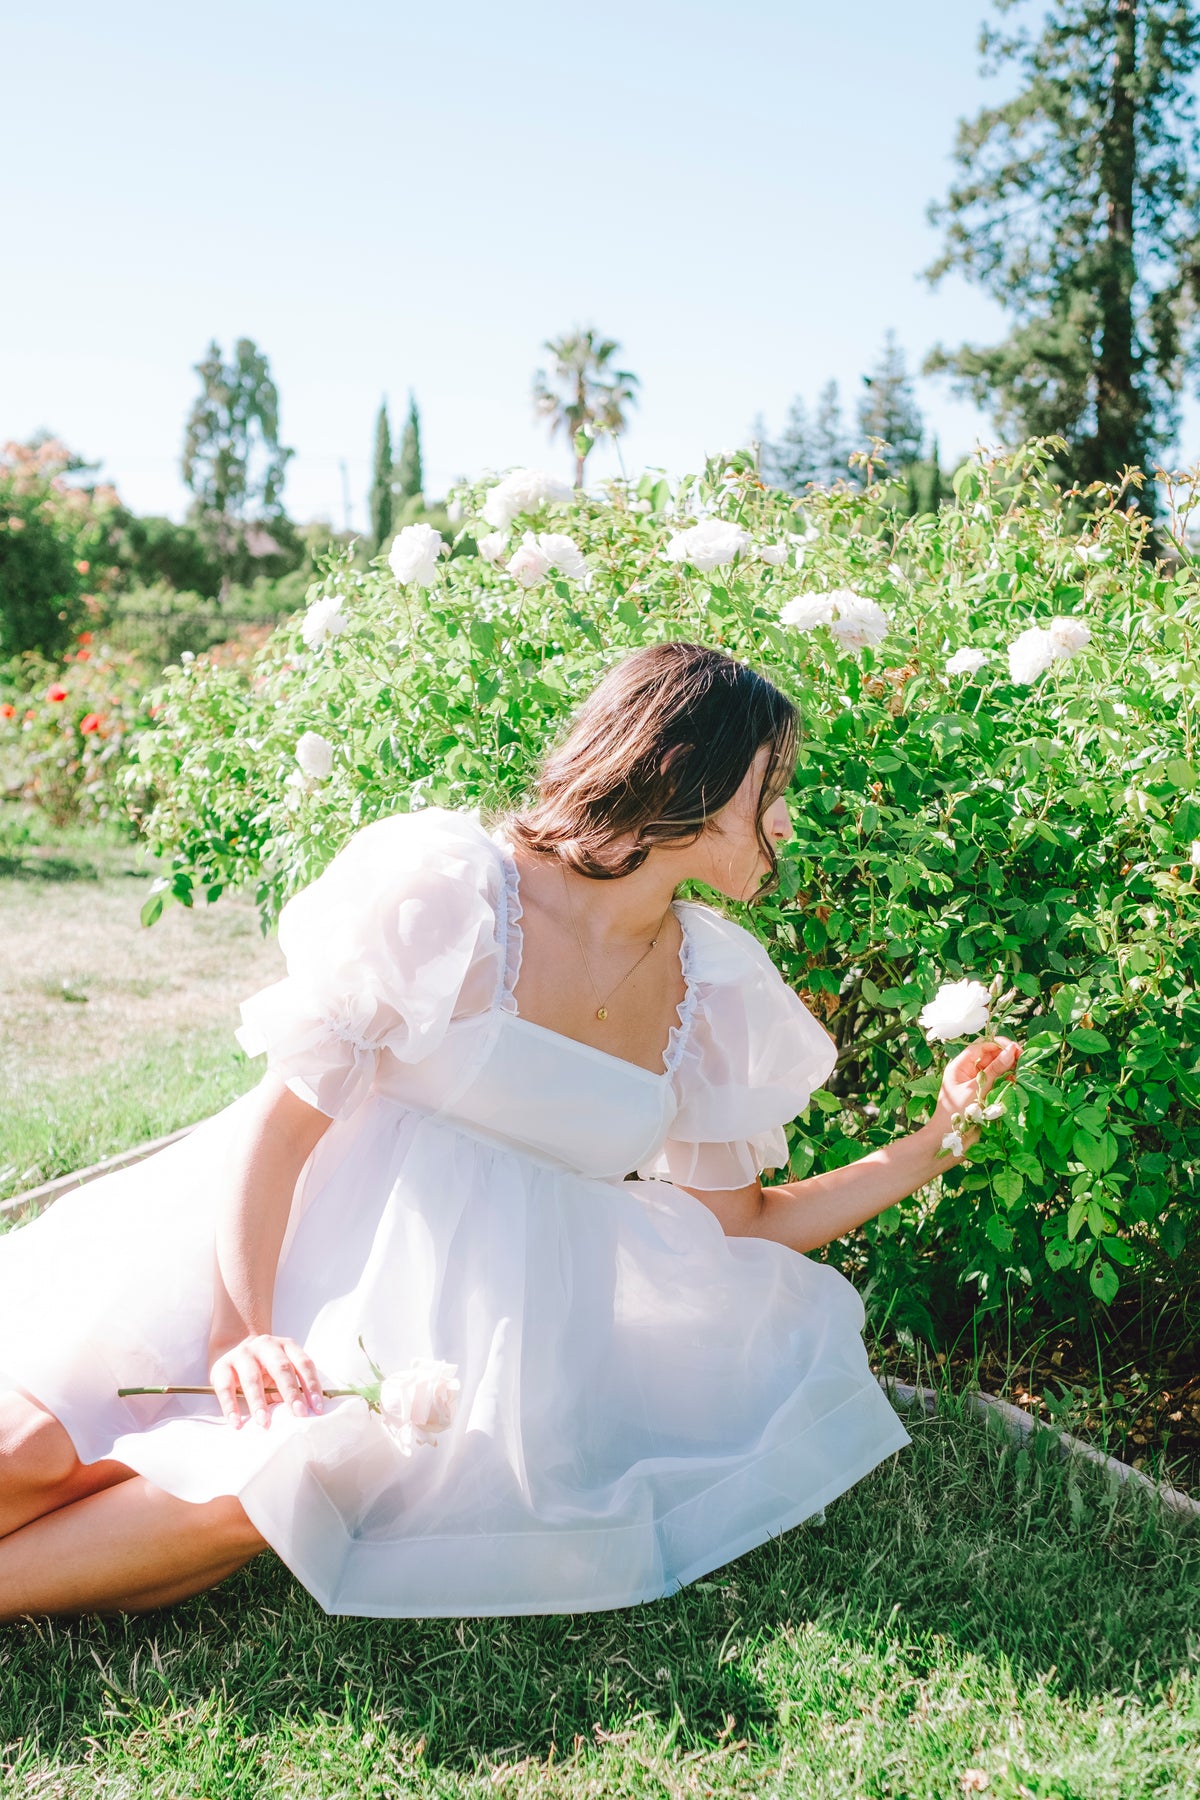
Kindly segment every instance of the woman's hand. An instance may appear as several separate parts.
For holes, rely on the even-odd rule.
[[[1012,1084],[1021,1048],[1011,1039],[999,1037],[995,1039],[980,1039],[960,1052],[946,1068],[930,1129],[936,1132],[939,1146],[944,1135],[959,1128],[964,1152],[976,1143],[980,1135],[980,1125],[964,1117],[967,1107],[976,1103],[988,1105],[987,1095],[997,1081],[1005,1078]],[[954,1114],[960,1115],[960,1125],[955,1127]]]
[[[250,1417],[263,1427],[269,1425],[269,1390],[275,1399],[287,1405],[300,1417],[323,1410],[322,1388],[316,1367],[300,1345],[290,1338],[266,1333],[250,1335],[216,1357],[209,1375],[227,1422],[239,1428],[243,1423],[237,1395],[243,1394]]]

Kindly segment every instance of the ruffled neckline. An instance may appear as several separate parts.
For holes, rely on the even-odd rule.
[[[660,1073],[561,1033],[550,1034],[659,1082],[673,1080],[685,1052],[700,998],[696,978],[696,950],[686,910],[688,902],[672,901],[672,909],[681,927],[679,958],[685,993],[676,1006],[676,1021],[670,1028]],[[498,919],[503,960],[500,1008],[520,1020],[515,997],[523,951],[523,934],[519,923],[523,915],[519,874],[511,844],[500,827],[487,834],[499,854],[504,876],[502,914]],[[522,1019],[530,1026],[536,1022]]]

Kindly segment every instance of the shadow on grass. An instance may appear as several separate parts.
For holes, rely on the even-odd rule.
[[[795,1710],[857,1713],[883,1700],[906,1717],[925,1678],[953,1680],[969,1665],[1018,1695],[1043,1683],[1064,1702],[1121,1694],[1152,1700],[1195,1656],[1200,1600],[1200,1528],[1160,1511],[1145,1496],[1112,1486],[1093,1465],[1058,1465],[1037,1449],[1015,1449],[950,1399],[934,1417],[908,1419],[913,1443],[829,1507],[825,1524],[811,1521],[668,1599],[620,1612],[491,1620],[372,1620],[327,1617],[269,1553],[218,1590],[154,1618],[20,1625],[0,1631],[0,1741],[37,1740],[43,1753],[68,1759],[129,1732],[183,1733],[217,1714],[231,1746],[279,1725],[387,1735],[393,1744],[422,1742],[424,1763],[469,1773],[498,1758],[561,1756],[634,1723],[683,1752],[744,1738],[761,1753],[779,1752]]]
[[[26,855],[0,852],[0,879],[47,883],[96,882],[102,880],[105,872],[93,861],[84,856],[30,854]]]

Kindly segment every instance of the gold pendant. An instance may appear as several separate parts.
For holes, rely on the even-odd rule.
[[[596,1016],[599,1020],[603,1021],[607,1019],[608,1013],[606,1007],[602,1006],[597,1011]]]

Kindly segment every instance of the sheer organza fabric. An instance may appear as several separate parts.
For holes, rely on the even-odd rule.
[[[203,1397],[116,1398],[117,1386],[206,1381],[215,1217],[248,1117],[240,1100],[158,1155],[67,1196],[42,1218],[0,1240],[0,1371],[62,1418],[84,1460],[113,1457],[188,1501],[234,1493],[269,1543],[329,1612],[387,1616],[471,1616],[603,1609],[661,1596],[813,1514],[910,1439],[868,1370],[858,1293],[835,1269],[761,1238],[727,1238],[697,1191],[739,1187],[787,1161],[784,1127],[833,1068],[835,1046],[750,933],[703,905],[677,902],[686,993],[657,1074],[521,1019],[514,996],[522,957],[519,876],[505,840],[472,814],[428,808],[361,828],[320,878],[286,905],[279,925],[288,976],[245,1002],[239,1040],[333,1121],[299,1176],[280,1260],[272,1324],[304,1342],[330,1386],[367,1377],[360,1341],[385,1369],[425,1355],[456,1363],[462,1385],[454,1424],[406,1458],[360,1399],[337,1400],[309,1420],[273,1408],[270,1427],[227,1428]]]

